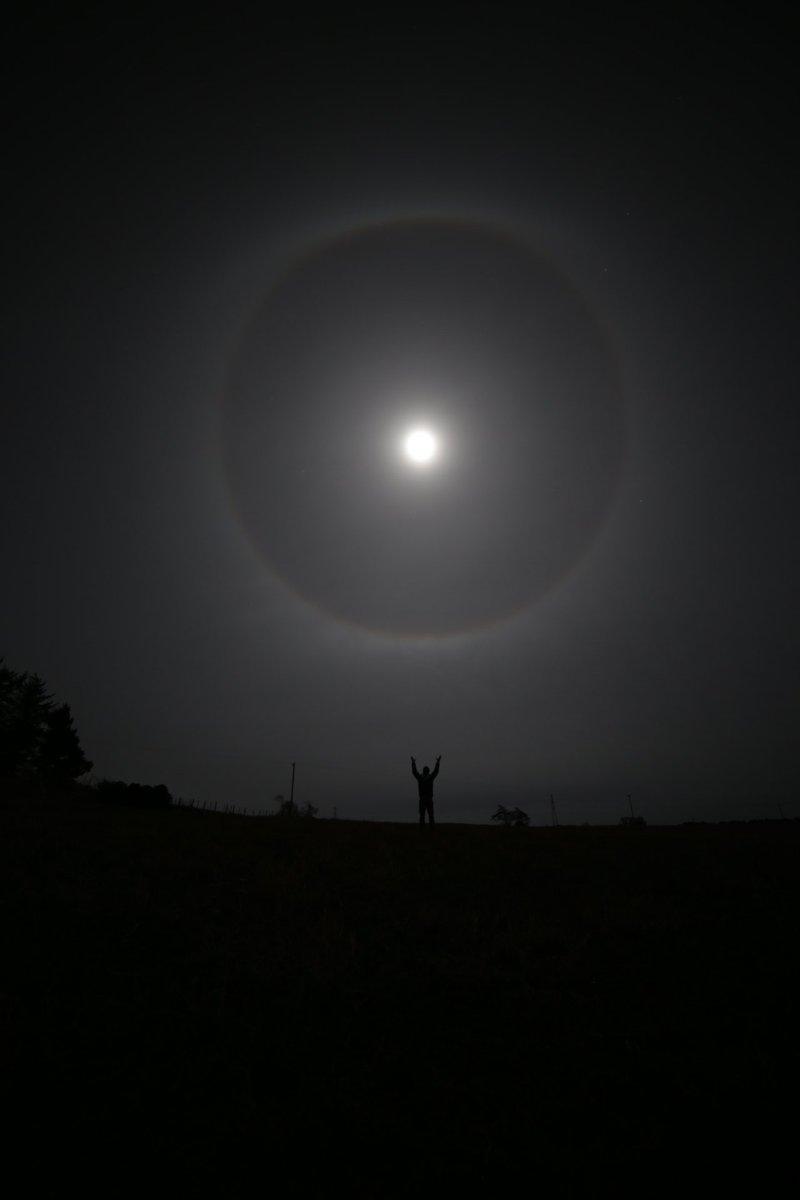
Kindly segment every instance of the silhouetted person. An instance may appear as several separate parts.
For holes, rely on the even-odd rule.
[[[415,757],[411,756],[411,763],[412,774],[418,782],[419,802],[419,819],[420,827],[424,826],[426,812],[431,826],[435,825],[433,803],[433,782],[439,772],[439,767],[441,756],[437,756],[436,763],[432,773],[428,766],[424,766],[421,775],[417,769]]]

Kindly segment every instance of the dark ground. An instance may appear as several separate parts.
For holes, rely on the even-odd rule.
[[[800,898],[799,823],[635,830],[608,828],[522,831],[441,825],[433,836],[412,826],[339,822],[290,822],[172,810],[105,809],[85,798],[20,796],[17,788],[1,800],[3,1076],[14,1116],[5,1122],[7,1173],[19,1156],[29,1195],[56,1195],[70,1184],[86,1195],[134,1190],[188,1194],[404,1196],[450,1193],[517,1194],[514,1178],[543,1196],[668,1191],[703,1194],[750,1175],[768,1190],[796,1157],[792,1144],[798,1060],[796,958]]]

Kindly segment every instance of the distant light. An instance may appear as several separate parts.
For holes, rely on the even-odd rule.
[[[433,461],[436,456],[438,447],[437,440],[430,431],[423,429],[415,429],[407,435],[404,445],[407,457],[417,465],[426,465]]]

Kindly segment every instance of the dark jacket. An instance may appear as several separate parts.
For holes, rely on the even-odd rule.
[[[433,770],[426,775],[419,772],[413,762],[412,765],[412,772],[418,783],[419,799],[424,800],[431,799],[433,792],[433,782],[439,771],[439,763],[438,760]]]

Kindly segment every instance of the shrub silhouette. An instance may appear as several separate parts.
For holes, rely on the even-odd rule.
[[[279,805],[277,813],[273,814],[279,818],[296,819],[294,818],[312,819],[316,817],[318,813],[318,808],[308,803],[300,809],[292,799],[286,800],[281,794],[274,798]]]
[[[529,815],[519,808],[509,809],[500,804],[490,820],[501,823],[506,827],[527,827],[530,823]]]
[[[169,807],[172,802],[172,796],[165,785],[145,785],[137,783],[126,783],[122,781],[102,780],[97,786],[97,793],[105,801],[110,803],[142,808],[156,809]]]

